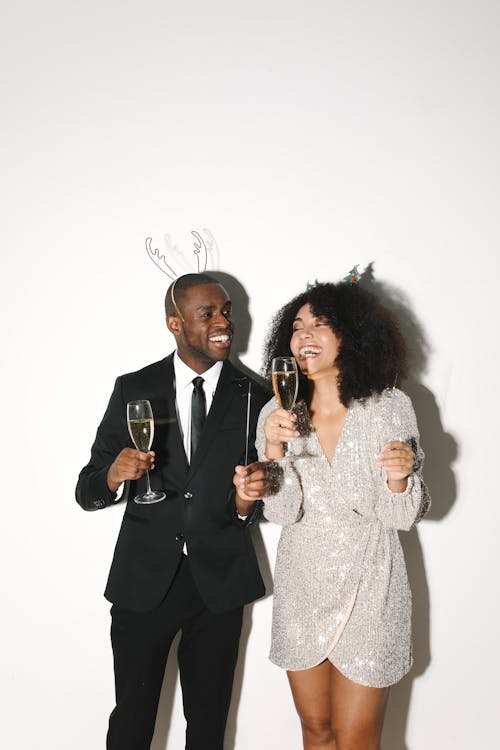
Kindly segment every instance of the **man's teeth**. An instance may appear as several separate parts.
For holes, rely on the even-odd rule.
[[[222,335],[213,336],[209,337],[209,340],[213,342],[228,342],[230,339],[229,335],[225,334],[220,334]]]

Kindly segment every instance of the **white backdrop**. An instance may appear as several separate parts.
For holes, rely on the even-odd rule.
[[[123,508],[85,514],[72,499],[78,471],[85,462],[116,375],[160,358],[173,348],[162,317],[163,296],[169,279],[147,259],[145,237],[164,249],[166,233],[191,258],[193,229],[209,228],[219,249],[218,269],[237,278],[250,305],[236,357],[257,372],[270,314],[313,279],[339,280],[354,263],[374,263],[375,278],[399,295],[409,329],[428,361],[408,386],[419,416],[434,506],[431,516],[404,539],[415,597],[415,669],[391,694],[383,750],[489,750],[498,746],[498,640],[497,531],[499,519],[496,380],[498,363],[497,312],[500,148],[500,10],[496,0],[386,0],[234,1],[76,0],[3,0],[0,38],[2,90],[2,395],[9,429],[1,431],[3,464],[1,746],[23,750],[101,749],[114,696],[107,604],[101,597]],[[227,750],[301,748],[300,733],[284,673],[268,662],[271,598],[249,609],[228,732]],[[165,689],[153,749],[182,748],[184,727],[178,692]],[[273,565],[278,529],[263,524],[257,538],[266,579]]]

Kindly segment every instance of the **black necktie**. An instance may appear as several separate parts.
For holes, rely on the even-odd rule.
[[[200,440],[206,416],[206,400],[203,387],[204,379],[201,377],[195,377],[192,382],[193,388],[191,406],[191,462]]]

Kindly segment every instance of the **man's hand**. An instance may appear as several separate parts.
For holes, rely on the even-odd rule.
[[[267,482],[266,464],[261,462],[256,462],[247,466],[236,466],[233,478],[233,483],[236,488],[236,506],[239,514],[245,516],[250,512],[252,504],[266,494]]]
[[[129,480],[136,480],[143,476],[146,471],[154,468],[154,459],[155,455],[154,450],[146,453],[130,448],[124,448],[118,455],[108,470],[107,479],[107,485],[112,492],[116,492],[123,482]]]

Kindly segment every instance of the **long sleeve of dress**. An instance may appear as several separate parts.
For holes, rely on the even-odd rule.
[[[273,492],[263,497],[264,504],[263,513],[267,520],[283,526],[295,523],[299,520],[302,514],[303,491],[300,478],[292,462],[285,460],[269,462],[269,470],[272,476]],[[261,410],[257,426],[256,445],[259,461],[267,461],[265,453],[265,444],[264,423],[268,415],[278,407],[277,401],[273,398]]]
[[[381,450],[388,441],[395,440],[406,442],[413,448],[415,456],[413,473],[409,476],[406,491],[399,493],[394,493],[388,488],[384,472],[379,470],[380,480],[376,485],[377,489],[373,509],[377,518],[384,527],[407,531],[427,513],[431,502],[427,487],[423,481],[421,471],[424,458],[424,454],[419,442],[419,434],[415,414],[410,400],[406,394],[399,390],[394,389],[383,394],[372,406],[371,422],[375,431],[374,442],[379,444]]]

